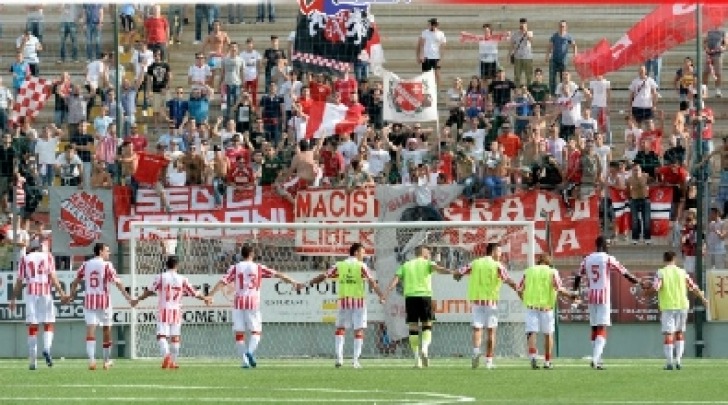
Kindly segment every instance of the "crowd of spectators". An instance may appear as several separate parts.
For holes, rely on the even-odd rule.
[[[17,39],[17,57],[10,67],[10,88],[0,85],[0,129],[5,133],[0,151],[0,188],[6,208],[11,188],[25,190],[24,217],[45,188],[55,183],[81,187],[109,187],[120,181],[134,189],[152,186],[164,200],[166,186],[213,185],[216,206],[221,206],[228,188],[238,189],[257,185],[272,186],[291,201],[302,187],[343,187],[349,190],[379,184],[416,184],[423,217],[442,218],[432,203],[431,188],[439,184],[462,183],[465,199],[498,198],[531,187],[557,192],[571,210],[575,201],[599,194],[604,221],[612,220],[609,187],[626,190],[632,212],[631,243],[650,243],[649,186],[668,185],[675,189],[671,215],[676,243],[684,243],[682,219],[691,216],[691,181],[710,174],[714,155],[725,161],[724,148],[713,149],[713,116],[706,87],[697,90],[694,65],[688,57],[669,85],[642,66],[637,70],[624,105],[613,102],[610,81],[601,75],[578,83],[568,64],[578,50],[578,39],[568,31],[567,21],[560,21],[543,50],[534,41],[542,35],[529,29],[527,18],[521,18],[513,32],[494,33],[491,24],[484,24],[473,58],[479,63],[479,72],[468,79],[450,76],[442,67],[447,39],[437,19],[430,19],[420,35],[415,52],[423,71],[435,69],[448,116],[443,124],[383,122],[383,83],[368,74],[365,54],[352,69],[335,76],[295,70],[289,60],[295,33],[270,36],[270,43],[261,46],[252,38],[233,37],[225,31],[223,11],[228,11],[227,23],[245,23],[242,5],[170,5],[165,15],[159,5],[140,8],[126,4],[119,7],[123,32],[122,49],[107,53],[100,48],[102,27],[109,17],[108,8],[97,5],[66,4],[59,6],[62,17],[59,63],[67,63],[66,41],[71,43],[70,60],[78,62],[77,30],[85,27],[87,63],[82,81],[64,72],[53,83],[54,123],[36,130],[29,120],[13,129],[7,123],[7,112],[23,80],[42,71],[38,52],[43,52],[43,7],[29,6],[27,31]],[[303,140],[312,103],[322,101],[346,105],[364,118],[352,132],[333,133],[313,140]],[[169,61],[171,47],[187,38],[181,34],[190,17],[194,18],[194,44],[200,49],[189,57],[188,71],[175,71]],[[141,154],[155,154],[168,160],[168,167],[153,184],[141,184],[133,177]],[[705,160],[697,163],[693,147],[698,120],[702,123]],[[271,1],[258,4],[257,24],[277,19]],[[713,58],[726,50],[725,36],[716,44],[706,38],[706,50]],[[131,55],[131,62],[118,72],[114,69],[120,51]],[[680,105],[664,105],[662,95],[674,90]],[[718,210],[725,213],[728,192],[721,188]],[[626,118],[624,124],[609,121],[617,110]],[[60,139],[67,140],[62,153],[54,154]],[[22,162],[27,169],[15,171],[10,162]],[[120,123],[114,119],[117,104],[122,110]],[[720,64],[714,63],[712,74],[720,75]],[[533,55],[545,53],[542,65]],[[694,107],[702,102],[699,116]],[[728,176],[720,182],[728,187]]]

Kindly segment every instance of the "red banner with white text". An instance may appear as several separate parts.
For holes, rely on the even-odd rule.
[[[536,221],[536,230],[535,235],[537,244],[536,252],[550,252],[556,257],[565,257],[582,256],[593,251],[595,238],[600,235],[600,229],[598,217],[598,196],[593,196],[587,200],[575,202],[575,208],[573,214],[569,216],[567,208],[558,194],[542,191],[528,191],[511,195],[501,199],[493,200],[476,200],[472,205],[463,200],[456,201],[444,210],[445,219],[455,221]],[[550,218],[550,238],[546,234],[546,217]]]
[[[127,187],[114,187],[114,210],[117,222],[118,240],[128,240],[130,236],[129,223],[133,221],[177,221],[181,219],[194,222],[229,223],[293,222],[293,206],[270,187],[253,187],[243,190],[227,189],[220,207],[216,209],[212,187],[203,186],[169,187],[164,190],[166,200],[170,207],[169,213],[164,208],[159,195],[154,189],[138,189],[135,206],[131,206],[130,191]]]
[[[611,45],[607,39],[603,39],[592,48],[581,50],[574,58],[574,65],[582,80],[616,71],[626,66],[642,64],[648,59],[660,56],[666,51],[676,46],[696,38],[697,32],[696,15],[697,5],[693,3],[677,3],[675,4],[662,4],[636,24],[621,38]],[[702,12],[702,28],[704,32],[720,27],[728,16],[728,6],[720,4],[706,4],[701,6]]]

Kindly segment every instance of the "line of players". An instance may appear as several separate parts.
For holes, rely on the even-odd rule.
[[[609,272],[616,271],[648,292],[656,292],[660,310],[667,370],[681,369],[688,307],[688,292],[692,292],[707,306],[707,299],[684,270],[676,266],[674,252],[664,252],[664,266],[656,272],[653,280],[639,280],[607,252],[607,241],[600,236],[595,241],[596,251],[583,259],[572,292],[566,289],[547,255],[538,255],[537,264],[526,269],[520,284],[515,284],[500,260],[500,245],[489,242],[484,256],[457,270],[449,270],[432,261],[427,246],[418,246],[415,258],[401,265],[385,291],[380,290],[364,260],[364,246],[355,242],[349,249],[350,257],[337,263],[305,284],[256,262],[254,248],[247,246],[241,248],[242,261],[231,266],[207,297],[195,290],[184,276],[177,273],[178,258],[171,256],[166,259],[166,271],[158,275],[139,297],[131,298],[109,260],[110,248],[101,242],[95,245],[93,258],[81,264],[67,296],[56,276],[52,255],[34,249],[20,260],[17,278],[10,301],[11,312],[16,306],[15,300],[25,284],[26,321],[28,325],[29,369],[36,370],[38,324],[44,324],[43,357],[50,368],[53,364],[51,350],[55,317],[51,288],[55,288],[63,303],[70,303],[80,284],[85,283],[84,314],[87,327],[86,346],[89,369],[96,370],[96,326],[103,326],[103,369],[111,367],[111,336],[112,312],[108,288],[113,283],[132,306],[156,294],[158,298],[158,315],[157,338],[163,359],[162,368],[177,369],[181,342],[181,302],[183,296],[192,296],[210,304],[214,295],[227,284],[233,284],[235,291],[233,303],[233,328],[236,347],[244,368],[257,367],[255,352],[261,338],[260,288],[263,278],[278,278],[301,290],[305,285],[313,286],[328,278],[337,280],[339,297],[335,336],[335,367],[342,367],[344,359],[344,339],[346,328],[354,331],[353,368],[361,368],[360,359],[367,320],[365,280],[384,304],[391,292],[401,283],[405,300],[406,321],[409,326],[409,342],[415,357],[415,368],[429,367],[429,347],[432,340],[432,273],[452,275],[457,280],[469,275],[467,294],[472,310],[472,367],[477,369],[481,360],[482,331],[486,330],[485,367],[494,369],[495,336],[498,323],[496,306],[504,283],[516,291],[526,307],[525,325],[531,367],[538,370],[536,339],[539,333],[544,335],[544,369],[553,369],[551,360],[555,319],[554,308],[559,294],[571,297],[577,304],[582,277],[588,280],[587,300],[592,330],[592,368],[603,370],[602,354],[605,346],[611,311]],[[245,332],[250,332],[247,344]]]

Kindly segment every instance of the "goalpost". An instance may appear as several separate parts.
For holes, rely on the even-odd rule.
[[[501,242],[503,259],[514,281],[520,281],[524,269],[533,264],[537,249],[534,221],[393,222],[383,223],[220,223],[180,222],[134,222],[130,224],[130,263],[132,295],[138,295],[164,267],[164,261],[168,255],[177,255],[180,260],[179,272],[188,277],[193,285],[206,295],[231,265],[239,260],[240,247],[247,244],[256,248],[256,261],[288,274],[297,281],[305,282],[347,256],[349,246],[357,241],[366,247],[367,262],[381,286],[387,286],[401,263],[414,257],[415,246],[424,245],[431,247],[433,260],[450,269],[458,269],[484,253],[487,242]],[[298,292],[289,285],[274,279],[263,280],[261,288],[261,310],[263,318],[263,338],[258,352],[261,357],[333,357],[333,324],[336,314],[337,287],[335,280],[328,280],[315,287],[307,287]],[[234,290],[228,285],[209,307],[191,298],[183,299],[182,356],[201,358],[236,358],[232,329],[231,306]],[[432,350],[434,357],[469,357],[471,353],[470,307],[467,298],[467,277],[458,283],[449,276],[433,275],[433,304],[435,316]],[[383,306],[372,292],[368,295],[368,325],[365,336],[363,357],[409,356],[403,298],[398,287]],[[501,290],[496,355],[502,357],[525,357],[524,309],[516,294],[505,285]],[[156,338],[156,300],[151,299],[128,311],[130,358],[158,357]],[[350,351],[350,338],[348,334],[346,351]]]

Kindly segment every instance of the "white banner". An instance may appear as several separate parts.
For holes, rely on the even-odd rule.
[[[383,71],[383,102],[383,120],[391,122],[422,122],[438,120],[437,99],[437,86],[434,71],[432,70],[410,79],[401,79],[394,73],[387,71]]]
[[[112,252],[116,250],[115,225],[113,210],[113,198],[111,190],[103,189],[98,189],[91,192],[72,187],[50,187],[50,202],[49,206],[53,239],[53,251],[57,254],[87,255],[91,253],[94,243],[103,242],[111,248]]]
[[[374,188],[363,188],[349,191],[342,189],[313,189],[297,192],[295,207],[295,223],[372,223],[377,221],[378,215],[378,207]],[[352,230],[343,226],[339,228],[297,230],[295,244],[297,254],[321,256],[321,255],[348,256],[349,247],[356,242],[363,244],[369,256],[374,253],[373,231],[364,229]]]
[[[316,287],[303,289],[298,293],[288,284],[277,279],[265,279],[261,288],[261,309],[264,323],[334,323],[337,311],[337,280],[326,280]],[[467,279],[457,282],[446,276],[435,277],[433,304],[438,322],[470,322],[470,308],[466,299]],[[234,291],[231,285],[215,296],[212,306],[206,306],[198,300],[188,297],[183,298],[183,320],[188,323],[231,323],[230,313]],[[25,318],[25,306],[21,296],[16,309],[12,314],[8,307],[8,296],[16,277],[13,273],[5,272],[0,274],[0,322],[9,321],[23,322]],[[506,322],[522,321],[522,308],[517,296],[508,287],[504,287],[500,303],[501,321]],[[71,304],[65,305],[60,304],[59,297],[55,295],[57,320],[83,320],[83,291],[79,291]],[[115,324],[129,324],[131,320],[130,307],[118,290],[112,287],[111,297]],[[141,323],[156,323],[156,297],[151,297],[137,306],[137,320]],[[191,284],[201,292],[208,293],[223,275],[188,275]],[[368,317],[371,322],[385,322],[384,309],[375,294],[370,292],[368,296]],[[75,275],[74,271],[60,271],[56,274],[67,293]],[[137,276],[137,290],[131,294],[136,297],[152,282],[153,275]],[[320,273],[308,271],[289,274],[298,281],[305,282]],[[403,302],[398,302],[394,305],[387,305],[387,311],[404,314]],[[391,281],[382,277],[382,271],[374,272],[382,286]],[[131,284],[131,275],[121,275],[122,280],[128,288]],[[518,274],[512,274],[517,281],[521,278]],[[404,318],[398,318],[405,329]]]

